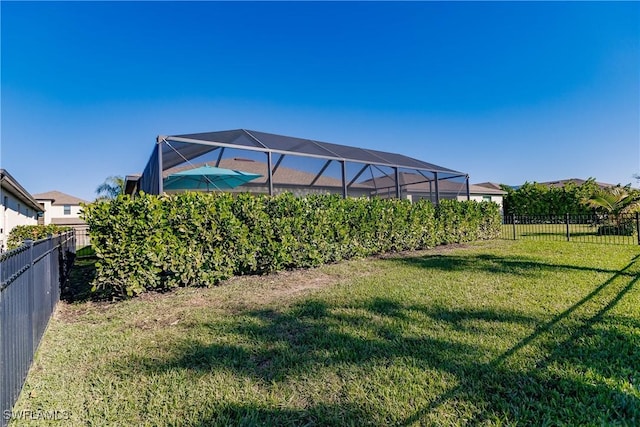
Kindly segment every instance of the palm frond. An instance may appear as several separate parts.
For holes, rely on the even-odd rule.
[[[110,176],[105,179],[105,181],[96,188],[97,200],[107,200],[115,198],[120,194],[124,192],[124,187],[125,181],[123,177],[119,176]]]

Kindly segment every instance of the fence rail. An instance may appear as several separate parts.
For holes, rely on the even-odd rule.
[[[0,255],[0,425],[4,427],[8,423],[12,408],[20,392],[41,338],[59,299],[61,286],[67,278],[75,253],[75,235],[73,231],[38,241],[28,241],[22,246]]]
[[[513,240],[523,239],[570,241],[579,242],[613,244],[629,244],[640,245],[640,237],[638,233],[640,226],[640,213],[607,215],[572,215],[568,214],[562,215],[503,215],[501,238]]]

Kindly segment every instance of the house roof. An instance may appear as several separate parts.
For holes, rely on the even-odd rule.
[[[38,200],[48,200],[52,201],[52,205],[79,205],[82,203],[88,203],[87,201],[65,193],[59,191],[53,190],[54,191],[43,192],[45,193],[34,194],[33,197]]]
[[[472,184],[479,187],[483,187],[496,190],[499,190],[506,194],[502,189],[501,184],[492,182],[482,182],[484,183],[480,183]]]
[[[0,179],[2,192],[7,191],[12,194],[26,205],[38,212],[43,212],[43,206],[5,169],[0,169]]]
[[[136,173],[138,174],[130,174],[125,176],[125,180],[124,191],[125,194],[132,194],[135,192],[139,182],[142,175],[143,174]]]
[[[83,219],[75,217],[71,218],[52,218],[51,221],[53,224],[58,225],[70,226],[79,225],[84,225],[87,223]]]
[[[222,159],[218,166],[224,168],[261,175],[261,177],[254,180],[243,186],[266,185],[267,179],[267,163],[239,157],[233,158]],[[273,185],[298,186],[310,186],[316,177],[316,174],[282,166],[279,166],[273,174]],[[331,187],[342,188],[342,180],[326,176],[320,176],[315,182],[313,187]],[[164,178],[172,174],[205,165],[202,163],[179,166],[169,169],[163,172]],[[349,188],[373,189],[370,184],[355,183]]]

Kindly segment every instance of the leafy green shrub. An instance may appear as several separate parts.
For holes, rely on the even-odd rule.
[[[13,249],[22,245],[25,240],[30,239],[35,241],[46,238],[50,235],[60,234],[70,230],[72,228],[68,227],[51,224],[49,225],[23,225],[14,227],[9,234],[7,241],[7,245],[8,249]]]
[[[336,195],[311,195],[300,199],[288,193],[273,197],[242,194],[215,193],[211,194],[190,192],[175,195],[151,196],[142,194],[133,199],[122,195],[110,201],[84,205],[84,218],[88,223],[94,249],[99,260],[96,264],[97,274],[93,286],[116,297],[132,296],[150,290],[164,290],[181,286],[210,286],[233,275],[264,274],[280,270],[315,266],[347,259],[389,252],[427,248],[440,244],[495,238],[500,230],[500,219],[497,205],[490,203],[443,201],[436,207],[427,201],[412,203],[406,200],[372,198],[344,199]]]
[[[504,212],[510,215],[545,215],[578,214],[587,215],[592,213],[592,209],[584,204],[583,200],[590,197],[599,188],[594,179],[590,178],[580,185],[570,182],[565,183],[562,187],[552,187],[544,184],[527,182],[516,190],[506,186],[502,186],[507,193],[504,198]]]
[[[452,200],[442,200],[438,206],[436,212],[436,217],[438,226],[437,233],[438,239],[440,244],[458,243],[486,239],[492,239],[498,236],[501,222],[496,209],[497,205],[486,202],[481,203],[463,202]]]

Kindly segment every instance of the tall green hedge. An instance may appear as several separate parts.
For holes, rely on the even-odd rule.
[[[287,194],[271,197],[245,194],[233,195],[225,193],[185,193],[171,196],[120,196],[112,201],[92,203],[84,207],[84,219],[88,222],[93,246],[99,259],[94,287],[115,297],[132,296],[148,290],[162,290],[180,286],[210,286],[233,275],[260,274],[286,269],[315,266],[347,259],[394,251],[421,249],[441,244],[493,238],[499,233],[500,219],[497,205],[490,203],[443,201],[437,208],[427,201],[412,203],[406,200],[386,199],[343,199],[338,196],[314,195],[302,198]]]
[[[591,178],[580,185],[570,182],[565,183],[562,187],[552,187],[543,184],[527,182],[516,190],[509,187],[502,186],[507,193],[504,199],[504,205],[505,213],[512,215],[545,215],[578,214],[586,215],[592,213],[593,209],[587,206],[584,202],[599,188],[594,179]]]

